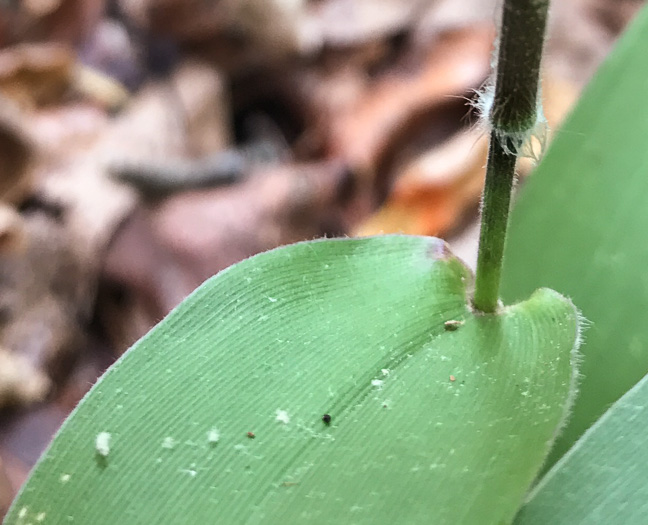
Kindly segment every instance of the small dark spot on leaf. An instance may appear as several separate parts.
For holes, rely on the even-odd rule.
[[[107,457],[95,452],[95,460],[97,465],[102,471],[105,470],[108,465],[108,462]]]
[[[332,419],[332,417],[327,413],[322,416],[322,420],[325,424],[329,425]]]
[[[253,439],[256,437],[255,433],[250,431],[248,432],[246,433],[248,434],[246,434],[248,438]]]

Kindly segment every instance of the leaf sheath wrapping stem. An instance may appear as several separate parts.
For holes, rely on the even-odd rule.
[[[495,95],[490,117],[493,128],[503,133],[524,133],[534,128],[536,122],[540,67],[544,42],[549,0],[508,0],[504,2],[498,54]]]

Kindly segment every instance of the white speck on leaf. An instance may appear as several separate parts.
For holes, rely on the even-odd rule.
[[[445,330],[450,331],[455,331],[461,326],[464,324],[464,321],[456,320],[449,320],[444,323]]]
[[[41,522],[45,520],[46,516],[46,513],[44,512],[40,512],[35,518],[35,519],[37,522]]]
[[[268,300],[272,303],[276,303],[277,302],[277,298],[275,298],[268,296]]]
[[[181,472],[187,474],[191,477],[194,478],[197,474],[196,465],[192,463],[189,469],[181,469]]]
[[[162,447],[166,449],[172,449],[175,447],[176,443],[175,439],[171,437],[165,437],[162,443]]]
[[[381,371],[383,375],[384,376],[388,376],[390,374],[390,370],[388,369],[382,369]]]
[[[71,479],[71,475],[69,474],[61,474],[61,477],[60,475],[59,479],[61,483],[66,483]]]
[[[19,512],[17,517],[22,519],[22,518],[26,517],[28,510],[28,508],[26,507],[22,507]]]
[[[100,455],[104,457],[108,456],[110,452],[110,447],[111,433],[103,431],[105,432],[101,432],[96,436],[95,445],[96,452]]]
[[[385,381],[379,379],[375,379],[371,381],[371,385],[374,387],[381,389]]]
[[[275,420],[284,424],[288,424],[290,421],[290,417],[287,411],[279,409],[276,410],[276,415]]]
[[[209,444],[216,444],[220,439],[220,432],[215,428],[211,428],[207,433],[207,439]]]

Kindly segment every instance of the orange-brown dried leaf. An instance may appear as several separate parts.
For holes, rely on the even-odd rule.
[[[456,229],[467,214],[475,210],[483,187],[487,150],[486,136],[478,130],[461,133],[442,146],[417,156],[409,162],[397,166],[396,179],[387,199],[380,209],[355,230],[358,235],[399,232],[417,235],[444,236]],[[575,84],[547,75],[543,84],[544,111],[551,130],[557,130],[577,97],[578,91]],[[529,173],[534,167],[534,159],[522,158],[518,164],[518,173],[523,176]],[[541,156],[540,145],[535,141],[534,146],[535,155]],[[550,130],[548,140],[553,135]]]
[[[483,186],[484,172],[487,150],[487,140],[474,132],[464,132],[439,148],[418,157],[403,168],[403,175],[398,178],[384,205],[372,216],[357,228],[356,235],[369,235],[398,232],[416,235],[443,235],[456,226],[468,208],[473,207],[478,200]]]
[[[75,57],[72,50],[63,45],[51,43],[39,44],[22,44],[0,51],[0,93],[23,107],[31,108],[59,101],[70,85],[74,74]]]
[[[366,84],[364,92],[357,94],[346,108],[335,108],[340,112],[332,123],[330,138],[330,153],[346,160],[355,168],[372,173],[378,168],[379,161],[387,155],[386,151],[395,142],[402,143],[404,130],[436,106],[441,105],[453,96],[461,96],[480,85],[488,73],[493,34],[492,29],[471,27],[446,34],[429,51],[418,68],[412,71],[397,68],[376,82]]]

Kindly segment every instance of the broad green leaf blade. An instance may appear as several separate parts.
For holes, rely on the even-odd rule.
[[[391,236],[357,240],[329,240],[298,244],[263,254],[231,267],[202,286],[108,371],[68,420],[15,502],[6,523],[27,523],[42,513],[54,522],[105,524],[156,523],[502,523],[511,521],[527,489],[539,469],[572,392],[572,358],[578,332],[578,315],[571,302],[546,289],[497,316],[474,316],[466,304],[467,269],[437,239]],[[450,320],[465,322],[454,331],[444,326]]]
[[[512,216],[503,274],[503,297],[509,301],[519,300],[538,287],[546,286],[557,290],[571,298],[591,323],[582,348],[582,382],[569,424],[558,439],[547,464],[552,465],[613,402],[619,398],[648,372],[648,282],[646,278],[648,215],[648,146],[648,105],[644,103],[648,77],[646,50],[648,46],[648,10],[644,8],[596,76],[571,116],[559,131],[544,160],[522,190]]]
[[[648,520],[648,450],[645,445],[648,432],[648,375],[608,410],[549,472],[530,495],[529,500],[516,519],[516,525],[554,525],[605,524],[644,525]]]

